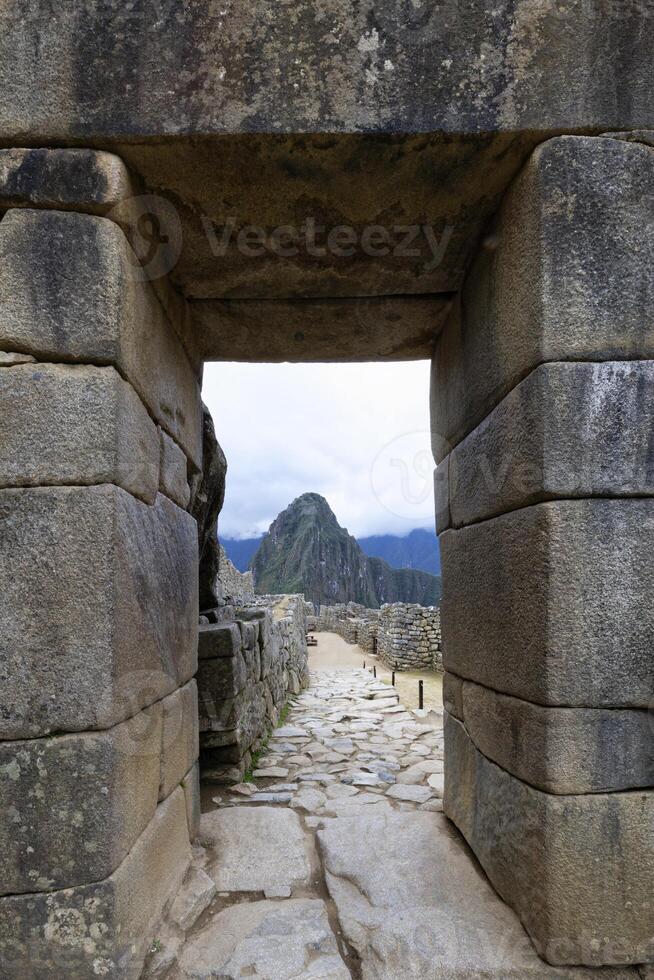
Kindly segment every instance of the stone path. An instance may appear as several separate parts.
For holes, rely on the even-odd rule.
[[[201,846],[184,891],[179,895],[150,966],[150,976],[181,980],[257,978],[264,980],[432,980],[439,978],[576,978],[596,976],[596,971],[555,969],[541,962],[515,915],[496,895],[457,832],[442,815],[443,769],[442,716],[436,712],[408,712],[398,701],[397,693],[362,670],[313,671],[310,689],[295,699],[285,725],[274,732],[252,782],[214,793],[214,809],[202,816]],[[630,970],[601,973],[605,980],[633,976]]]

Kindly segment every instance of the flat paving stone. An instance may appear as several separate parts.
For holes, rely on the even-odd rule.
[[[413,785],[405,785],[397,784],[390,787],[386,792],[386,796],[398,800],[416,803],[420,804],[426,802],[433,794],[431,788],[427,786]]]
[[[211,849],[211,859],[206,869],[220,892],[263,892],[266,897],[289,897],[296,886],[308,886],[311,875],[311,838],[305,834],[298,816],[293,810],[286,808],[237,806],[204,814],[201,821],[200,840]]]
[[[187,944],[179,960],[183,980],[241,980],[246,977],[268,980],[350,980],[351,975],[340,955],[335,937],[330,926],[324,901],[316,899],[277,902],[260,901],[232,906],[217,914],[207,926]]]
[[[633,971],[617,969],[599,973],[593,970],[554,968],[540,960],[515,914],[497,896],[456,831],[440,813],[392,812],[371,808],[349,819],[342,816],[325,824],[317,833],[329,893],[335,903],[344,935],[360,956],[362,980],[536,980],[634,977]]]

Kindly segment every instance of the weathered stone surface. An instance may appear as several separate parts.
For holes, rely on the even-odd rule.
[[[65,888],[107,878],[118,866],[156,812],[161,743],[161,706],[157,704],[110,730],[23,741],[0,742],[0,846],[3,856],[3,872],[0,884],[0,894],[33,892]]]
[[[462,832],[500,895],[517,911],[541,955],[554,964],[624,964],[653,961],[654,910],[651,899],[651,883],[654,872],[654,793],[649,791],[563,796],[544,793],[527,785],[486,759],[475,747],[462,724],[448,716],[445,727],[447,758],[444,810]]]
[[[267,898],[290,896],[294,888],[308,884],[311,873],[311,854],[309,840],[303,832],[299,817],[291,810],[280,810],[267,806],[247,809],[239,808],[214,811],[203,815],[201,823],[201,840],[216,850],[216,861],[208,865],[207,871],[217,885],[218,891],[263,892]]]
[[[202,713],[212,718],[209,706],[235,697],[244,687],[247,677],[247,670],[243,653],[239,650],[234,657],[221,657],[200,660],[197,677],[199,699],[202,706]]]
[[[584,497],[648,496],[654,494],[654,459],[647,426],[642,423],[654,414],[654,361],[612,361],[601,363],[551,363],[539,366],[501,401],[499,405],[449,454],[449,500],[452,526],[458,527],[546,499]],[[441,530],[448,526],[441,520]]]
[[[194,842],[200,831],[201,811],[200,778],[199,762],[196,762],[186,775],[182,781],[182,788],[184,792],[188,826],[190,841]]]
[[[445,670],[492,688],[542,705],[648,708],[654,688],[654,662],[650,651],[654,625],[651,595],[654,590],[654,500],[597,500],[545,502],[456,531],[445,531],[440,540],[443,565],[444,598],[441,606]]]
[[[84,365],[27,364],[0,371],[0,487],[59,485],[115,484],[149,503],[154,502],[159,482],[159,452],[156,428],[135,392],[112,367],[91,367]]]
[[[235,657],[241,646],[241,635],[237,623],[219,623],[217,624],[201,624],[199,631],[198,656],[200,660],[211,659],[219,657]]]
[[[97,980],[98,975],[117,980],[139,976],[148,947],[154,938],[151,931],[164,905],[180,886],[191,860],[183,793],[179,788],[163,803],[124,861],[110,877],[97,883],[54,892],[0,898],[0,971],[6,980],[52,980],[56,977],[70,977],[76,980]]]
[[[207,360],[226,361],[351,361],[429,359],[432,355],[435,337],[443,325],[451,307],[450,296],[417,296],[271,301],[208,300],[192,304],[193,320]]]
[[[0,628],[2,655],[0,659],[0,734],[6,738],[25,738],[57,732],[109,727],[174,690],[193,676],[197,662],[197,535],[193,519],[161,495],[150,507],[118,488],[106,485],[95,487],[54,487],[0,491],[0,538],[2,542]]]
[[[336,940],[329,923],[326,905],[320,900],[308,899],[280,902],[262,901],[232,906],[217,914],[212,920],[185,948],[180,960],[182,979],[207,980],[219,976],[228,980],[249,976],[266,980],[298,980],[302,977],[335,980],[350,980],[350,973],[341,958]]]
[[[0,367],[9,367],[22,364],[35,363],[36,359],[32,355],[14,352],[8,352],[0,351]]]
[[[176,897],[170,911],[170,919],[184,931],[191,928],[211,902],[217,891],[215,884],[201,868],[191,867],[179,893]]]
[[[436,343],[432,379],[432,427],[434,455],[439,462],[533,368],[546,361],[646,359],[654,357],[654,328],[650,314],[654,301],[654,284],[649,273],[654,257],[651,189],[654,184],[654,151],[640,144],[615,140],[565,136],[548,141],[539,146],[503,200],[495,228],[467,276],[461,301]]]
[[[54,23],[38,8],[24,22],[25,45],[10,44],[20,11],[10,7],[3,13],[2,84],[5,94],[0,131],[5,142],[27,133],[53,142],[94,137],[193,136],[229,132],[413,132],[480,133],[505,129],[643,129],[652,127],[646,37],[650,8],[626,5],[599,9],[575,3],[562,8],[546,5],[535,11],[525,2],[514,7],[504,0],[490,14],[480,7],[460,8],[452,3],[424,15],[384,2],[376,6],[338,7],[319,13],[305,1],[267,21],[264,7],[254,6],[245,17],[235,12],[189,7],[171,24],[176,8],[167,2],[161,8],[162,25],[171,25],[154,36],[147,52],[138,45],[148,10],[141,3],[129,11],[116,4],[94,9],[86,15],[72,8]],[[596,65],[589,50],[593,44],[607,56]],[[627,102],[617,97],[623,85],[632,93]],[[333,78],[333,88],[325,94],[322,79]],[[125,41],[119,48],[109,42],[117,36]],[[133,84],[138,66],[139,90]],[[117,79],[109,90],[106,77]],[[341,40],[336,50],[330,39]]]
[[[198,694],[196,681],[193,680],[161,701],[163,717],[160,784],[159,791],[159,799],[165,799],[182,780],[197,761],[199,753],[199,733]]]
[[[445,672],[443,676],[443,703],[446,710],[459,720],[463,720],[463,680],[450,672]]]
[[[0,150],[0,205],[3,209],[23,206],[50,207],[103,214],[115,207],[135,192],[129,173],[120,157],[112,153],[84,148],[12,148]]]
[[[200,570],[199,575],[200,610],[211,609],[217,605],[217,581],[219,570],[219,548],[217,536],[217,528],[218,516],[224,502],[227,462],[224,454],[216,438],[213,420],[206,406],[202,404],[202,468],[198,484],[193,490],[190,510],[197,523]]]
[[[508,772],[537,788],[549,793],[568,794],[598,793],[654,786],[654,735],[651,712],[643,709],[635,710],[545,707],[499,693],[466,681],[463,685],[463,721],[477,749]]]
[[[352,818],[339,817],[317,833],[325,868],[328,888],[336,905],[343,932],[361,957],[364,980],[441,980],[459,980],[496,976],[513,980],[586,976],[586,971],[556,970],[540,961],[514,913],[498,898],[452,826],[439,813],[392,813],[375,807]]]
[[[142,271],[120,227],[105,218],[60,211],[10,210],[0,222],[0,347],[36,355],[41,360],[67,360],[114,365],[136,390],[158,422],[177,439],[197,467],[202,463],[201,403],[198,383],[186,354],[150,284],[144,281]]]
[[[185,455],[179,447],[163,430],[159,428],[160,444],[160,486],[161,492],[168,496],[176,503],[184,509],[189,505],[191,495],[187,477],[188,463]]]
[[[177,274],[188,295],[243,295],[248,288],[257,295],[370,294],[371,287],[398,294],[456,289],[471,246],[476,243],[523,154],[550,132],[651,127],[650,8],[639,2],[604,5],[503,0],[489,9],[479,1],[462,7],[454,0],[427,9],[380,0],[318,8],[308,0],[278,10],[274,18],[264,3],[246,10],[162,1],[158,9],[159,30],[143,45],[151,11],[143,1],[127,8],[115,2],[80,10],[75,5],[53,20],[45,10],[9,7],[2,14],[0,135],[4,145],[38,141],[66,145],[73,140],[115,148],[157,193],[168,192],[184,220],[184,250]],[[290,223],[302,227],[305,215],[321,225],[362,228],[384,222],[402,227],[428,221],[453,229],[446,260],[433,269],[431,252],[408,241],[400,255],[315,256],[302,248],[299,256],[284,259],[285,237],[265,256],[244,261],[243,249],[230,248],[228,259],[210,252],[201,217],[215,220],[219,249],[222,229],[235,217],[236,227],[263,225],[268,233]],[[25,43],[11,43],[18,32]]]

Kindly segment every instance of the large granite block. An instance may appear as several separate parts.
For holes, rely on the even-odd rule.
[[[0,894],[45,891],[89,883],[108,877],[119,865],[155,813],[158,794],[162,728],[162,712],[160,702],[127,721],[105,731],[0,743],[0,846],[3,856],[3,872],[0,878]]]
[[[150,504],[155,500],[159,482],[159,441],[156,427],[132,387],[124,381],[113,367],[94,367],[82,365],[26,364],[0,370],[0,487],[15,487],[49,485],[81,485],[111,483],[118,485]]]
[[[190,863],[190,850],[183,790],[179,787],[157,810],[154,816],[125,859],[112,875],[96,883],[63,890],[0,898],[0,975],[6,980],[58,980],[65,977],[74,980],[96,980],[99,976],[113,980],[125,980],[139,977],[148,948],[156,937],[153,932],[163,907],[180,886]]]
[[[654,356],[654,280],[650,273],[654,260],[654,151],[644,145],[616,140],[563,135],[539,145],[505,196],[494,227],[469,271],[459,304],[437,340],[432,371],[432,417],[433,449],[438,463],[534,367],[548,361],[651,360]]]
[[[202,707],[215,702],[221,702],[235,697],[243,688],[247,679],[247,667],[243,653],[239,650],[234,657],[220,657],[209,660],[203,659],[199,661],[197,677],[199,700]]]
[[[7,208],[27,206],[42,208],[60,208],[104,214],[117,206],[136,192],[128,171],[121,158],[112,153],[84,148],[8,148],[0,150],[0,206]]]
[[[654,571],[654,500],[595,500],[549,502],[522,509],[460,530],[444,532],[440,540],[443,570],[442,631],[445,669],[464,678],[541,705],[648,708],[654,688],[654,660],[652,656]]]
[[[467,681],[462,683],[462,711],[460,715],[476,747],[487,757],[515,776],[545,792],[561,794],[601,793],[654,786],[654,729],[652,715],[645,709],[611,709],[543,707]],[[456,718],[457,704],[452,712],[449,703],[445,705]],[[448,694],[453,690],[449,681]]]
[[[188,465],[186,457],[179,447],[164,431],[160,429],[160,490],[185,510],[189,506],[191,494],[187,476]]]
[[[0,738],[28,738],[55,732],[110,727],[192,679],[197,663],[197,534],[194,520],[162,495],[150,507],[116,486],[0,490]]]
[[[41,360],[74,361],[113,365],[131,383],[161,426],[177,439],[198,469],[202,458],[202,418],[199,385],[187,356],[152,287],[144,279],[137,260],[120,228],[108,219],[69,212],[51,211],[11,210],[0,223],[0,348],[29,353]]]
[[[181,783],[184,794],[189,834],[191,842],[195,841],[199,833],[201,816],[200,766],[197,761],[185,776]]]
[[[198,655],[200,660],[219,658],[234,658],[241,648],[241,634],[237,623],[209,623],[200,625],[198,644]]]
[[[654,791],[564,796],[551,795],[528,786],[485,758],[475,747],[463,725],[448,714],[445,725],[446,763],[444,809],[465,837],[501,897],[516,910],[541,955],[551,963],[601,965],[654,962],[654,905],[650,888],[654,875]]]
[[[199,730],[198,697],[196,682],[192,680],[186,685],[167,697],[162,701],[163,723],[162,729],[161,774],[159,792],[159,799],[165,799],[182,780],[197,761],[199,753]]]
[[[538,367],[514,388],[484,420],[447,456],[451,525],[457,527],[551,498],[641,496],[654,495],[654,456],[648,422],[654,415],[654,361],[610,361],[595,363],[549,363]],[[450,523],[441,519],[441,530]]]

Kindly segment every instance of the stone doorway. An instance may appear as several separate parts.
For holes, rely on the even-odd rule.
[[[445,811],[466,839],[495,889],[517,913],[542,958],[561,971],[608,966],[628,976],[651,959],[652,791],[650,707],[652,686],[652,492],[650,466],[653,152],[647,135],[616,135],[495,138],[471,155],[471,164],[453,168],[468,180],[497,152],[506,166],[479,209],[463,207],[462,238],[453,237],[452,263],[407,293],[407,265],[394,272],[389,257],[305,275],[302,259],[286,265],[285,296],[267,295],[268,254],[246,286],[237,262],[229,263],[231,294],[217,297],[212,250],[197,255],[193,214],[175,270],[153,277],[133,256],[143,235],[138,189],[154,156],[141,146],[123,148],[132,171],[114,153],[93,149],[4,150],[0,242],[0,329],[3,443],[1,629],[5,645],[2,712],[6,873],[0,905],[0,953],[6,977],[127,976],[141,967],[156,920],[185,875],[197,826],[197,776],[194,747],[198,542],[189,506],[203,469],[200,376],[205,359],[259,357],[262,341],[271,360],[324,357],[326,343],[335,360],[433,355],[432,425],[445,585],[443,628],[446,673]],[[352,147],[382,162],[397,142],[343,137],[322,148],[338,155]],[[349,331],[352,294],[363,289],[370,300],[370,320]],[[440,138],[417,139],[416,153],[447,153]],[[313,312],[314,334],[297,328],[298,305]],[[194,172],[213,157],[202,143]],[[433,171],[422,171],[421,190],[433,187]],[[379,281],[394,283],[392,294],[380,295]],[[429,197],[410,198],[416,214]]]

